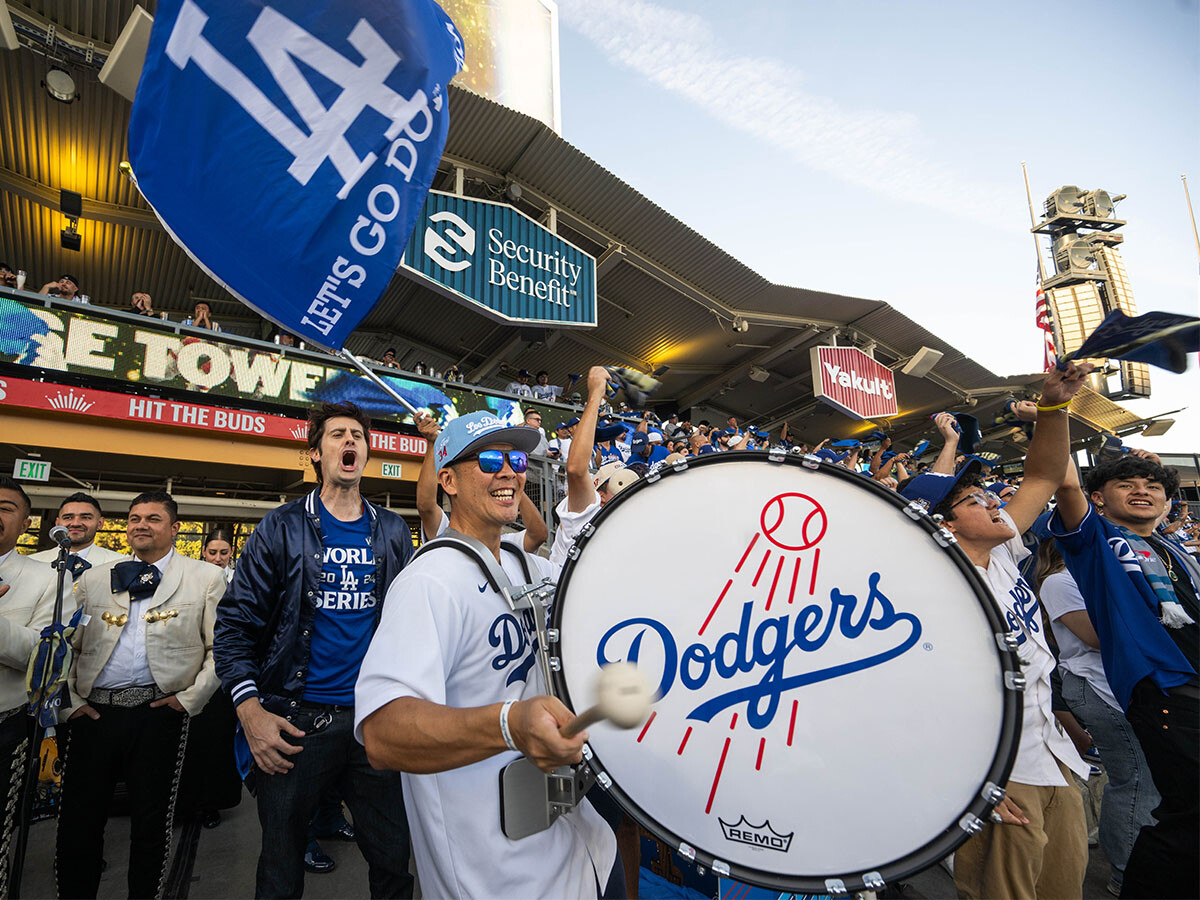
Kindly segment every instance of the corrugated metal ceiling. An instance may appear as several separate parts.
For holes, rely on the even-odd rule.
[[[504,361],[510,368],[549,368],[555,382],[596,362],[670,365],[662,395],[683,398],[724,370],[733,386],[717,402],[740,415],[764,415],[766,410],[810,397],[805,377],[809,359],[804,345],[770,362],[771,379],[763,385],[746,380],[745,368],[763,349],[787,340],[806,318],[837,324],[861,341],[878,340],[882,361],[909,356],[925,345],[946,353],[936,372],[963,393],[1006,383],[885,303],[772,284],[607,171],[538,121],[453,87],[446,170],[455,162],[466,168],[468,194],[494,194],[507,179],[520,183],[527,193],[521,208],[534,216],[548,203],[560,211],[560,233],[597,255],[612,241],[627,248],[628,258],[605,269],[600,279],[599,327],[583,335],[567,331],[544,347],[518,343]],[[93,201],[131,209],[135,218],[151,214],[117,167],[124,157],[130,104],[97,82],[94,69],[72,67],[82,98],[69,106],[52,100],[39,86],[47,64],[44,57],[24,49],[0,55],[0,257],[27,271],[32,289],[64,271],[75,272],[95,302],[124,307],[132,290],[143,287],[154,295],[156,307],[178,316],[190,311],[190,297],[217,298],[214,314],[232,330],[258,332],[257,318],[218,288],[157,226],[81,220],[83,251],[75,254],[59,248],[60,213],[17,189],[22,176],[55,192],[66,187]],[[513,342],[517,328],[499,325],[398,275],[349,347],[375,358],[391,344],[440,368],[456,361],[471,369]],[[134,5],[133,0],[28,0],[24,8],[71,31],[111,45]],[[932,380],[902,379],[914,407],[955,402],[955,394]],[[709,307],[746,315],[755,323],[746,333],[735,333]],[[495,386],[510,380],[505,370],[488,381]]]

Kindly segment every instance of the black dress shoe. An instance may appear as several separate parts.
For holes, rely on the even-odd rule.
[[[209,829],[214,829],[221,823],[222,819],[220,812],[217,810],[206,810],[201,813],[201,823],[204,828]]]
[[[356,832],[353,825],[345,822],[340,828],[333,832],[321,837],[348,842],[354,842],[356,839]]]
[[[318,842],[313,841],[308,844],[304,857],[304,868],[309,872],[320,874],[331,872],[336,866],[336,862],[321,850]]]

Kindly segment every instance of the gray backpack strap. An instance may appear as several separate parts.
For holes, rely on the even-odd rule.
[[[414,554],[413,559],[439,548],[451,547],[472,557],[476,562],[493,590],[503,595],[513,587],[510,580],[499,563],[486,546],[475,538],[448,528],[442,535],[422,545]],[[528,566],[525,572],[528,576]]]
[[[502,550],[506,551],[517,558],[521,566],[527,584],[532,584],[541,579],[535,577],[527,553],[521,548],[502,540],[500,545]]]

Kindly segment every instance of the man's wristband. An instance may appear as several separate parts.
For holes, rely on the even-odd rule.
[[[508,749],[515,751],[518,749],[512,738],[508,722],[509,710],[516,701],[512,698],[504,702],[500,711],[500,724],[502,736]]]
[[[1047,412],[1063,410],[1070,406],[1072,400],[1067,401],[1058,405],[1048,406],[1037,405],[1036,408],[1038,412]]]

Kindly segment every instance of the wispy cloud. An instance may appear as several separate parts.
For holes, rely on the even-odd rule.
[[[778,60],[732,54],[723,50],[711,26],[699,15],[672,10],[644,0],[558,0],[563,23],[599,46],[611,60],[640,74],[666,90],[682,96],[728,126],[782,150],[807,167],[895,199],[995,222],[987,213],[1012,207],[1013,196],[990,185],[975,184],[927,158],[931,141],[922,134],[919,120],[909,113],[847,108],[832,99],[805,90],[802,70]]]

